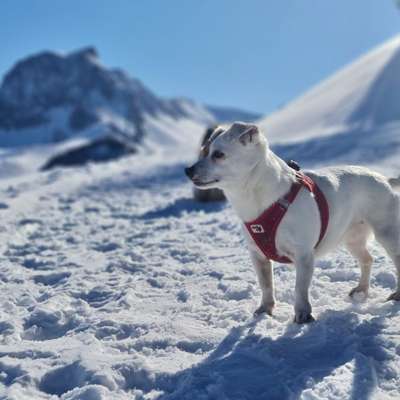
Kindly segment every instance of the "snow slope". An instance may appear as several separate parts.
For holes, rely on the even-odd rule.
[[[318,263],[311,292],[317,322],[306,326],[292,324],[294,273],[293,267],[278,264],[275,271],[278,304],[275,317],[252,317],[260,295],[238,223],[229,206],[221,204],[200,205],[191,199],[191,187],[183,175],[183,167],[190,156],[184,147],[174,147],[175,151],[160,148],[157,154],[143,150],[140,155],[101,165],[91,165],[75,169],[30,174],[0,181],[0,398],[17,400],[48,399],[56,400],[183,399],[253,400],[260,399],[398,399],[400,395],[400,304],[385,303],[384,299],[395,287],[394,269],[380,247],[370,244],[375,260],[370,297],[366,302],[351,302],[346,295],[357,282],[359,271],[347,253],[341,250]]]
[[[300,145],[295,155],[299,159],[314,164],[322,160],[326,162],[360,162],[381,160],[400,151],[400,37],[399,35],[354,62],[286,106],[269,116],[261,120],[260,124],[270,141],[283,156],[293,156],[293,146]],[[361,149],[357,155],[354,151],[356,147]]]

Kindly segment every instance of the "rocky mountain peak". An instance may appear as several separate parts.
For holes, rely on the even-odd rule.
[[[0,87],[0,146],[28,145],[35,143],[45,143],[63,140],[78,135],[91,138],[116,132],[136,142],[140,141],[149,129],[145,123],[151,118],[158,127],[158,120],[173,126],[175,121],[182,119],[189,120],[204,127],[216,122],[219,109],[208,107],[184,98],[174,99],[165,99],[157,96],[137,79],[129,77],[123,70],[107,68],[101,64],[97,50],[93,47],[86,47],[67,54],[45,51],[26,58],[16,63],[5,76]],[[221,109],[224,116],[228,114],[233,120],[238,112],[227,109]],[[251,113],[242,113],[244,117],[253,118]]]

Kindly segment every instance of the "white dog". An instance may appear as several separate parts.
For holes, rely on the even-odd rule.
[[[319,188],[324,195],[329,208],[329,222],[323,238],[319,243],[322,222],[319,208],[313,195],[305,187],[301,188],[297,196],[291,204],[287,204],[287,210],[276,231],[275,246],[278,255],[292,260],[296,268],[294,320],[298,324],[313,321],[308,294],[315,260],[343,243],[360,264],[361,274],[359,284],[350,293],[350,297],[359,291],[368,294],[371,267],[373,260],[366,247],[367,240],[372,232],[379,243],[384,247],[396,266],[398,278],[397,289],[387,300],[400,300],[400,196],[395,193],[385,177],[364,167],[346,166],[304,172]],[[208,155],[185,171],[197,188],[221,188],[241,220],[245,223],[254,220],[272,205],[282,200],[295,184],[298,179],[296,172],[270,150],[266,139],[255,125],[237,122],[226,130],[217,130],[212,136],[207,146]],[[275,302],[272,264],[245,228],[250,253],[262,291],[261,304],[256,313],[266,312],[271,315]]]

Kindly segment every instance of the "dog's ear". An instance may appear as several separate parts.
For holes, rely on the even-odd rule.
[[[222,127],[218,126],[214,129],[214,130],[209,139],[210,140],[208,140],[210,144],[216,140],[218,136],[220,136],[225,131]]]
[[[257,126],[255,125],[249,125],[246,130],[242,133],[241,133],[239,137],[239,141],[242,145],[246,146],[246,145],[251,143],[254,144],[258,144],[260,141],[260,132]]]

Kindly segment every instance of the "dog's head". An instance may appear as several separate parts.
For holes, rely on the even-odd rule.
[[[240,184],[243,180],[248,178],[254,168],[260,160],[265,159],[265,152],[267,144],[266,140],[256,125],[240,122],[235,122],[231,127],[225,130],[221,128],[216,129],[202,148],[200,159],[192,166],[185,169],[187,176],[192,180],[196,187],[204,189],[215,188],[219,188],[223,189],[233,185]]]

